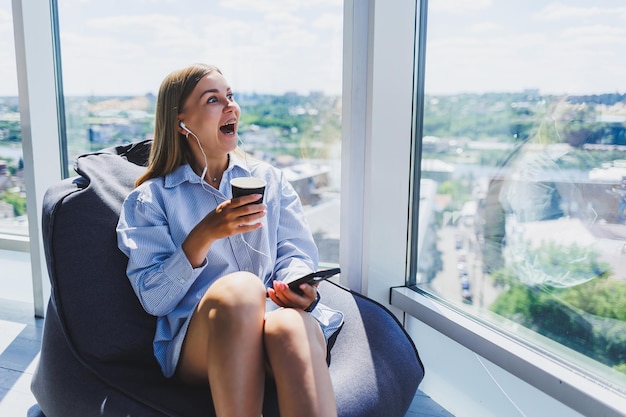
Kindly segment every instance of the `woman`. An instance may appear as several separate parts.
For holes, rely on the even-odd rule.
[[[301,294],[291,291],[285,283],[317,269],[317,250],[304,217],[298,196],[279,170],[259,161],[250,161],[237,149],[240,109],[224,76],[213,66],[195,64],[167,75],[160,88],[156,108],[155,135],[147,170],[124,202],[117,229],[119,247],[129,258],[127,274],[145,311],[158,317],[153,351],[166,377],[176,376],[188,384],[209,384],[217,416],[261,416],[266,373],[275,379],[281,416],[337,416],[335,398],[326,362],[327,340],[343,323],[343,315],[320,304],[315,285],[300,285]],[[260,177],[267,182],[263,204],[255,204],[260,194],[231,198],[230,179],[242,176]],[[266,293],[274,306],[275,310],[266,309]]]

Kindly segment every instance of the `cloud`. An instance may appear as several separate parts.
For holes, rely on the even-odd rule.
[[[626,47],[626,6],[612,7],[593,6],[585,7],[573,6],[574,2],[561,3],[536,1],[531,3],[523,2],[514,7],[495,7],[474,15],[463,16],[454,14],[438,15],[430,23],[426,63],[426,87],[430,94],[442,93],[451,94],[462,92],[519,91],[528,88],[539,88],[542,92],[551,93],[593,94],[619,91],[626,92],[626,78],[622,75],[626,67],[626,55],[621,53]],[[443,0],[432,5],[444,3],[451,13],[456,0],[450,3]],[[588,2],[577,2],[584,5]]]
[[[265,20],[275,23],[279,23],[284,25],[295,26],[300,25],[305,23],[304,18],[297,17],[293,14],[289,12],[283,10],[281,11],[273,11],[269,12],[264,16]]]
[[[440,1],[429,2],[428,6],[429,12],[438,12],[459,14],[486,9],[491,7],[493,4],[493,0],[474,0],[470,1],[466,0],[442,0]]]
[[[5,9],[0,8],[0,39],[4,39],[0,44],[0,96],[11,95],[17,95],[17,77],[14,46],[14,39],[12,17],[11,13]]]
[[[87,26],[100,31],[112,31],[126,30],[136,33],[140,31],[149,31],[166,30],[170,27],[179,25],[183,22],[181,17],[161,14],[149,14],[145,15],[119,15],[107,17],[88,19],[85,21]]]
[[[342,4],[342,0],[312,0],[304,1],[282,0],[263,1],[255,0],[221,0],[219,6],[223,8],[248,12],[272,13],[279,12],[293,12],[308,8],[323,6],[331,6],[335,7]]]
[[[156,91],[163,77],[172,70],[194,62],[204,62],[216,65],[222,69],[236,92],[273,92],[322,90],[335,94],[341,92],[342,36],[341,30],[331,30],[341,19],[333,19],[324,15],[306,22],[276,17],[270,26],[260,19],[245,21],[229,17],[204,14],[176,18],[161,13],[144,16],[120,16],[85,20],[85,31],[62,32],[62,54],[72,59],[63,59],[64,73],[64,86],[67,94],[143,94]],[[85,68],[91,68],[103,77],[100,83],[85,78]]]
[[[328,13],[324,13],[312,22],[312,27],[326,31],[327,30],[331,32],[336,31],[343,31],[343,17],[340,15],[332,14]]]
[[[608,7],[582,6],[572,6],[559,3],[554,3],[546,6],[534,15],[534,18],[540,20],[557,20],[572,19],[587,18],[597,16],[619,16],[623,19],[626,18],[626,7],[618,7],[614,8]]]
[[[477,34],[493,32],[502,29],[502,25],[498,23],[492,22],[481,22],[470,25],[468,32],[473,34]]]
[[[334,94],[341,93],[342,57],[342,0],[312,0],[305,2],[289,0],[236,0],[207,2],[203,0],[168,1],[156,0],[110,0],[103,2],[96,0],[64,0],[59,6],[64,92],[69,95],[87,94],[116,95],[155,93],[166,73],[194,62],[204,62],[217,65],[223,70],[236,92],[281,93],[288,90],[306,93],[312,90],[322,90]],[[4,15],[10,24],[11,17],[0,10],[0,31]],[[6,56],[4,42],[0,47],[0,57]],[[7,61],[14,67],[14,60]]]
[[[622,43],[626,42],[626,27],[616,27],[608,25],[596,24],[598,25],[578,26],[569,28],[562,31],[560,35],[564,38],[573,40],[575,42],[596,43],[598,47],[613,47],[612,45],[616,43]]]
[[[0,8],[0,27],[3,28],[7,25],[11,26],[12,28],[12,13],[6,9]]]
[[[520,91],[526,88],[537,88],[546,93],[590,94],[619,91],[626,92],[623,70],[626,66],[626,58],[619,52],[626,49],[626,29],[598,25],[593,26],[569,28],[555,33],[532,32],[523,34],[505,33],[495,37],[458,36],[430,41],[427,52],[426,88],[429,94],[453,94],[464,92]]]

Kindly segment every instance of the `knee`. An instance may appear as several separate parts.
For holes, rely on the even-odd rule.
[[[325,339],[318,323],[309,314],[297,309],[286,308],[279,310],[273,312],[266,317],[264,335],[266,344],[269,348],[273,346],[287,349],[291,349],[295,346],[305,346],[308,348],[313,348],[318,347],[325,352],[326,346]]]
[[[265,288],[261,279],[257,276],[249,272],[239,271],[224,276],[218,279],[211,288],[216,287],[214,288],[232,293],[244,298],[251,297],[256,299],[265,297]]]
[[[224,276],[218,279],[206,292],[199,306],[208,310],[217,310],[225,312],[238,312],[244,314],[254,311],[259,311],[264,313],[265,303],[265,288],[262,282],[256,275],[246,272],[236,272]]]

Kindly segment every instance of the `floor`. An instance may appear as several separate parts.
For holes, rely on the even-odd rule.
[[[0,417],[35,417],[37,413],[33,407],[37,402],[30,391],[30,382],[38,360],[44,319],[35,318],[31,297],[32,290],[28,255],[0,250],[0,313]],[[451,417],[453,416],[422,392],[418,391],[406,417]]]
[[[37,403],[30,390],[30,383],[39,355],[41,337],[43,326],[43,319],[38,319],[34,317],[32,304],[19,301],[0,299],[0,416],[7,417],[22,417],[29,416],[29,410]]]

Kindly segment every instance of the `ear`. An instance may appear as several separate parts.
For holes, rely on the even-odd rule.
[[[184,123],[184,121],[178,118],[177,123],[178,132],[185,136],[187,136],[190,132],[189,130]]]

